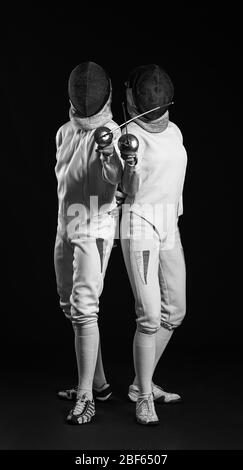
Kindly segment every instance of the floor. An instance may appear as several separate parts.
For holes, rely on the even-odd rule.
[[[166,354],[163,362],[155,376],[155,380],[166,389],[180,393],[183,397],[181,404],[167,405],[157,405],[157,412],[160,419],[160,426],[148,428],[137,424],[134,419],[134,404],[130,403],[126,396],[127,388],[132,379],[133,371],[127,356],[115,363],[106,359],[106,368],[113,391],[113,399],[105,403],[97,403],[97,414],[93,423],[83,426],[70,426],[65,423],[65,417],[70,407],[70,403],[58,400],[55,392],[61,387],[72,385],[75,380],[75,373],[68,366],[72,358],[61,353],[59,358],[47,350],[45,355],[40,354],[34,363],[27,351],[20,355],[20,361],[12,361],[2,374],[1,393],[1,409],[0,449],[14,450],[96,450],[129,449],[152,450],[156,449],[165,450],[210,450],[243,449],[243,416],[242,383],[240,361],[237,351],[230,354],[213,353],[209,351],[204,354],[198,351],[185,352],[179,355]]]

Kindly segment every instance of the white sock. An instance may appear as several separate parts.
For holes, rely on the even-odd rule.
[[[79,380],[78,389],[78,396],[85,394],[89,399],[93,398],[92,392],[92,388],[95,366],[97,358],[98,345],[99,339],[99,332],[97,322],[88,327],[83,327],[78,324],[74,324],[75,338],[75,347]]]
[[[137,382],[141,396],[149,395],[151,392],[151,385],[154,366],[155,356],[155,334],[146,334],[136,330],[134,338],[133,346],[134,364],[137,380]]]
[[[93,388],[96,390],[98,390],[102,388],[107,382],[104,370],[103,363],[101,348],[100,337],[99,335],[99,342],[98,351],[95,369],[93,383]],[[75,333],[75,328],[73,324],[72,327],[73,325],[74,335]]]
[[[155,352],[154,371],[156,367],[168,343],[172,335],[173,331],[174,330],[169,330],[161,326],[159,330],[156,333],[156,347]]]
[[[154,372],[156,367],[168,343],[172,335],[174,330],[169,330],[163,327],[159,327],[161,328],[156,332],[155,337],[155,356],[153,370],[153,374]],[[133,384],[138,386],[138,381],[137,374],[136,374],[134,379]]]
[[[97,358],[95,370],[94,375],[93,388],[97,390],[101,389],[107,382],[104,370],[102,357],[101,346],[100,340],[99,339],[99,344]]]

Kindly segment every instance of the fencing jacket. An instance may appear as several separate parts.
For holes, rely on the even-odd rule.
[[[126,162],[122,182],[122,187],[127,196],[124,211],[131,211],[144,218],[153,225],[160,234],[167,232],[177,220],[178,216],[182,214],[183,210],[182,203],[182,195],[187,162],[187,155],[182,140],[182,135],[178,127],[173,123],[169,121],[166,129],[161,132],[149,132],[134,122],[128,124],[128,132],[138,137],[139,145],[137,156],[138,160],[137,165],[131,166]]]
[[[60,235],[69,238],[67,239],[79,238],[83,233],[87,233],[87,227],[94,226],[94,231],[91,227],[91,233],[95,234],[98,223],[108,225],[104,222],[111,210],[116,206],[115,199],[115,194],[117,185],[121,179],[123,169],[121,160],[116,152],[108,164],[102,161],[98,152],[96,151],[97,145],[94,140],[95,127],[89,126],[84,127],[82,121],[77,119],[71,119],[58,130],[56,137],[57,154],[56,155],[57,161],[55,169],[58,185],[57,191],[58,195],[58,230]],[[101,124],[113,130],[118,125],[111,118],[109,121]],[[114,132],[114,141],[116,142],[120,135],[120,130]]]

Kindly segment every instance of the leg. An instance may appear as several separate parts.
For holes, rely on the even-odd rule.
[[[180,239],[179,231],[177,228],[175,235],[175,241],[174,246],[167,250],[163,250],[163,245],[160,251],[159,266],[159,275],[161,291],[161,327],[156,336],[156,349],[154,369],[155,369],[172,335],[175,328],[180,325],[185,315],[186,307],[186,300],[185,296],[186,288],[186,274],[184,257]],[[154,386],[154,395],[157,396],[157,401],[169,403],[181,401],[181,397],[178,394],[166,392],[157,386]]]
[[[97,321],[97,316],[99,308],[99,301],[100,287],[103,281],[102,278],[100,256],[95,239],[85,239],[75,243],[74,249],[73,270],[73,286],[71,298],[71,312],[75,335],[75,346],[79,378],[79,394],[87,392],[89,397],[92,398],[92,386],[98,351],[99,335]]]
[[[153,373],[158,362],[170,339],[173,333],[173,329],[168,329],[167,325],[165,325],[160,327],[156,333],[155,338],[155,355],[153,369]],[[155,401],[166,403],[170,403],[179,401],[182,399],[178,394],[167,392],[152,383],[152,388]],[[136,296],[136,293],[133,286],[134,286],[133,275],[130,261],[129,256],[129,240],[123,240],[123,245],[124,249],[123,252],[126,265],[130,281],[133,288],[134,295]],[[136,374],[132,385],[130,385],[128,395],[131,401],[137,402],[139,391],[138,387],[139,381]],[[177,248],[175,248],[176,253],[179,246],[181,254],[181,246],[178,239],[178,232],[175,237],[176,239]],[[160,290],[162,296],[162,290],[161,269],[159,268],[159,272]],[[124,230],[127,229],[125,220],[124,225]],[[168,253],[163,250],[163,257],[165,253]],[[160,262],[161,265],[161,259]],[[182,288],[183,291],[183,285]],[[164,293],[163,296],[164,299]]]
[[[154,371],[156,366],[156,365],[167,345],[173,333],[173,330],[168,330],[162,327],[161,326],[156,334],[156,338],[155,340],[156,344],[155,348],[155,352]],[[157,385],[152,382],[152,389],[154,401],[165,404],[176,403],[181,401],[181,398],[179,394],[172,392],[168,392],[164,390],[164,389]],[[131,401],[136,402],[138,399],[139,392],[137,375],[136,374],[132,385],[129,386],[128,396]]]
[[[96,394],[96,398],[99,400],[104,401],[110,397],[111,391],[108,383],[107,382],[104,370],[102,357],[101,344],[99,340],[99,345],[96,366],[95,370],[94,377],[93,387]],[[102,278],[103,282],[101,283],[100,288],[99,297],[103,289],[103,285],[106,271],[111,252],[113,244],[113,236],[108,239],[99,239],[98,244],[101,262]]]
[[[153,374],[154,372],[158,362],[162,355],[173,333],[173,330],[169,330],[162,327],[161,326],[157,332],[156,331],[155,344],[155,357],[154,359]],[[133,385],[137,386],[138,384],[138,380],[136,375],[135,375],[133,383]]]
[[[73,264],[74,248],[71,243],[61,237],[57,234],[54,253],[54,262],[56,277],[57,289],[60,299],[60,305],[65,315],[69,319],[71,319],[71,306],[70,299],[72,291],[73,281]],[[102,359],[100,341],[99,342],[98,353],[94,379],[94,386],[98,388],[102,387],[107,382],[104,371]],[[58,397],[62,399],[71,400],[76,398],[77,391],[75,387],[67,390],[62,390],[58,392]],[[104,265],[103,276],[104,276],[110,254],[109,247],[113,245],[109,240],[107,252],[104,258]],[[104,393],[101,398],[103,401],[104,397]],[[97,397],[99,399],[98,394]]]
[[[99,307],[99,289],[101,281],[100,259],[95,240],[89,239],[76,241],[74,245],[73,274],[73,287],[71,297],[71,313],[73,326],[75,334],[75,346],[79,383],[78,382],[77,398],[75,406],[69,413],[66,420],[71,424],[82,424],[90,422],[95,413],[95,409],[92,392],[92,387],[97,356],[98,351],[99,335],[97,320],[97,315]]]
[[[101,346],[100,339],[99,342],[98,351],[96,365],[94,375],[93,387],[98,390],[99,389],[101,388],[107,383],[105,374],[104,369],[102,357]]]
[[[160,251],[159,262],[159,273],[161,292],[161,324],[165,329],[172,330],[178,327],[183,321],[186,311],[186,271],[183,250],[181,243],[179,229],[177,229],[175,235],[175,241],[174,246],[170,249],[166,250],[162,248]]]
[[[155,353],[154,370],[155,372],[155,369],[166,347],[170,340],[173,333],[173,330],[169,330],[161,326],[159,330],[157,331],[156,336],[156,349]]]
[[[175,236],[175,243],[172,249],[164,250],[161,246],[159,257],[159,277],[161,293],[161,323],[162,325],[156,334],[156,346],[154,367],[154,371],[173,333],[175,327],[177,327],[183,320],[185,313],[185,265],[183,252],[181,244],[179,231],[177,228]]]
[[[127,215],[127,221],[123,219],[123,224],[122,228],[126,232],[128,223],[130,228],[131,238],[126,238],[122,236],[122,246],[125,263],[135,298],[135,305],[137,317],[137,330],[135,334],[133,346],[134,358],[134,363],[140,392],[148,394],[151,393],[151,382],[155,357],[155,342],[156,332],[160,326],[160,290],[158,274],[159,252],[159,245],[151,225],[135,214],[132,213]]]
[[[79,381],[78,384],[78,391],[77,395],[81,396],[85,394],[91,401],[93,398],[92,388],[95,366],[98,352],[99,334],[97,322],[90,327],[84,328],[77,324],[74,325],[75,339],[75,348],[77,363]]]
[[[76,405],[68,415],[67,420],[73,424],[82,424],[90,421],[95,412],[92,391],[92,387],[97,359],[99,338],[99,334],[97,322],[97,316],[99,308],[99,300],[103,287],[103,266],[108,262],[107,258],[110,253],[108,249],[109,243],[107,240],[97,239],[86,239],[75,243],[73,267],[74,268],[73,281],[73,288],[71,298],[71,312],[75,335],[75,346],[79,379]]]
[[[160,326],[160,290],[158,274],[159,254],[159,247],[157,238],[151,225],[144,221],[141,222],[142,219],[134,214],[131,214],[131,239],[126,239],[122,237],[122,246],[125,262],[136,302],[137,326],[133,344],[134,364],[139,390],[138,404],[136,413],[137,419],[140,423],[145,424],[157,423],[158,419],[153,407],[152,392],[152,377],[154,368],[156,339],[156,333]],[[151,232],[150,239],[145,231],[148,227]],[[142,232],[137,238],[138,232],[142,228]]]
[[[56,277],[57,289],[60,301],[60,305],[65,315],[69,319],[71,319],[71,312],[70,314],[71,307],[70,298],[72,290],[73,280],[73,248],[69,242],[63,238],[57,233],[55,244],[54,253],[54,264]]]

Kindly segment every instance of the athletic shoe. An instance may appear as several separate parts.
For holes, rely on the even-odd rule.
[[[154,407],[153,394],[152,396],[152,392],[147,398],[138,398],[136,404],[136,419],[139,424],[148,425],[155,425],[159,424],[159,420]]]
[[[94,400],[89,400],[86,395],[87,394],[85,394],[80,397],[77,398],[76,403],[74,407],[69,413],[67,417],[67,422],[70,424],[85,424],[90,422],[92,418],[95,414],[95,407]]]
[[[77,387],[73,388],[59,391],[57,393],[59,399],[67,400],[71,401],[72,400],[76,400],[77,396]]]
[[[103,401],[107,401],[111,396],[112,395],[112,391],[110,385],[108,384],[104,384],[101,388],[97,389],[94,389],[93,387],[93,395],[95,400]]]
[[[109,384],[104,384],[104,386],[97,390],[98,389],[93,389],[93,395],[95,400],[101,401],[105,401],[109,399],[112,393],[112,392],[111,388]],[[73,388],[64,390],[58,392],[57,394],[59,399],[61,399],[70,401],[72,400],[76,400],[77,396],[77,390],[78,386]]]
[[[181,398],[179,394],[164,391],[161,387],[152,383],[152,387],[153,399],[158,403],[177,403],[181,401]],[[139,392],[138,386],[134,385],[130,385],[129,387],[128,396],[131,401],[136,402],[138,398]]]

